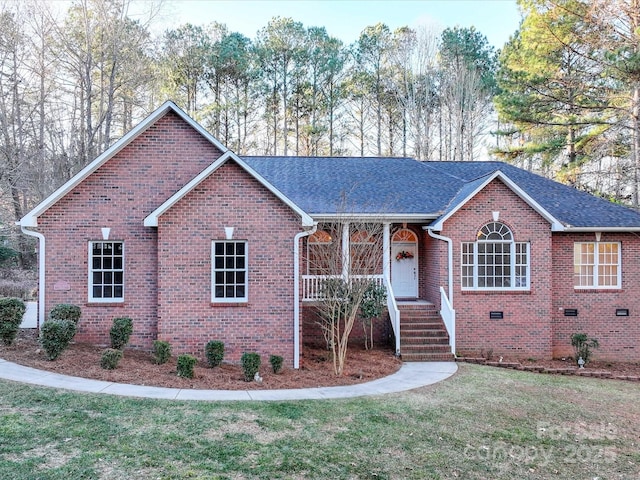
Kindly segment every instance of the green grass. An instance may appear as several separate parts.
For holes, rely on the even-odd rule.
[[[620,479],[633,478],[640,470],[640,394],[638,384],[595,379],[542,375],[464,364],[456,376],[435,386],[383,397],[343,400],[290,402],[230,402],[218,403],[176,402],[71,393],[0,381],[0,479],[250,479],[303,478],[334,479],[511,479],[516,478],[539,479]]]

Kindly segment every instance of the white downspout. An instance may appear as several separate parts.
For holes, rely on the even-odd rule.
[[[309,230],[297,233],[294,238],[294,369],[299,369],[300,347],[300,281],[299,277],[300,273],[300,242],[301,238],[311,235],[316,232],[318,224],[315,221],[313,227]]]
[[[449,301],[453,308],[453,247],[451,238],[434,233],[432,229],[428,227],[422,227],[427,231],[430,236],[436,239],[441,240],[446,242],[448,246],[448,291]]]
[[[39,269],[38,306],[38,318],[37,327],[39,330],[45,319],[45,238],[43,234],[35,231],[28,230],[25,226],[21,225],[21,230],[25,235],[35,237],[38,239],[39,243],[38,248]]]

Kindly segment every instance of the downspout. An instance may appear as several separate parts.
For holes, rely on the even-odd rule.
[[[300,242],[301,238],[314,234],[317,229],[318,223],[315,221],[311,229],[296,234],[294,238],[294,369],[299,369],[300,345]]]
[[[38,295],[38,315],[37,328],[40,329],[42,323],[44,323],[45,317],[45,236],[41,233],[26,229],[27,228],[21,224],[21,230],[23,234],[37,238],[39,242],[38,247],[39,272]]]
[[[452,239],[448,237],[437,234],[429,227],[423,227],[428,233],[432,238],[444,241],[448,244],[448,291],[449,301],[453,307],[453,248]]]

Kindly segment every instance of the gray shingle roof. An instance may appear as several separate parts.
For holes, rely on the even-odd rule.
[[[608,201],[502,162],[421,162],[408,158],[350,157],[248,157],[241,157],[247,164],[310,215],[344,213],[379,213],[437,218],[464,200],[485,177],[498,170],[502,172],[547,211],[566,226],[588,228],[640,228],[640,212]]]

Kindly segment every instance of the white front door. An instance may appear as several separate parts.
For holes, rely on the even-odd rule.
[[[391,284],[395,298],[418,298],[418,252],[417,243],[405,243],[393,242],[391,252]]]

